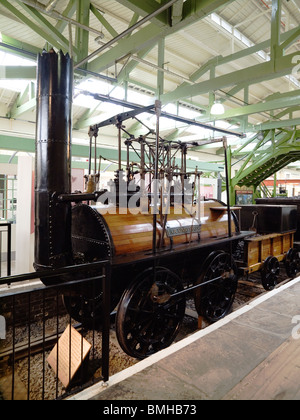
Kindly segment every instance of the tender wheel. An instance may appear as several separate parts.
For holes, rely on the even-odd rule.
[[[103,298],[102,283],[97,281],[95,284],[86,283],[71,290],[67,289],[67,291],[63,293],[63,302],[66,309],[71,318],[78,322],[82,323],[85,328],[101,328],[103,315]],[[117,303],[116,297],[112,296],[110,308],[111,312],[116,307]]]
[[[275,257],[269,256],[265,261],[263,267],[261,271],[262,284],[265,289],[265,290],[270,291],[272,290],[276,287],[278,278],[280,271],[280,267],[278,259]]]
[[[289,277],[293,278],[299,273],[300,269],[300,260],[299,253],[295,248],[291,248],[288,252],[285,259],[285,266],[287,274]]]
[[[139,359],[143,359],[169,346],[174,340],[178,332],[184,316],[186,303],[184,294],[172,297],[172,295],[183,290],[182,282],[177,276],[168,269],[158,267],[155,269],[151,268],[146,270],[140,275],[136,279],[123,294],[118,309],[116,319],[116,332],[119,343],[123,350],[129,355]]]
[[[212,253],[207,259],[204,264],[204,269],[199,278],[197,279],[196,284],[205,283],[210,282],[195,290],[194,296],[196,309],[199,315],[204,317],[211,322],[215,322],[225,317],[230,312],[236,293],[238,282],[238,269],[232,257],[227,253],[220,251]]]
[[[102,313],[102,292],[94,298],[90,295],[86,293],[71,292],[63,295],[63,302],[66,309],[71,318],[81,323],[86,327],[91,328],[98,327],[101,325]]]

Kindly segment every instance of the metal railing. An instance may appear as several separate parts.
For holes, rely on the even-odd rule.
[[[51,286],[45,286],[36,282],[26,290],[15,292],[9,291],[0,295],[0,317],[6,326],[6,336],[3,341],[0,333],[0,399],[17,400],[46,400],[61,399],[78,392],[100,381],[107,382],[109,378],[109,364],[110,302],[110,264],[106,261],[69,267],[43,272],[20,275],[0,279],[0,285],[11,284],[40,279],[44,282],[51,280]],[[99,297],[99,289],[101,289],[101,306],[100,310],[101,318],[101,333],[96,318],[91,321],[87,327],[84,323],[74,319],[72,312],[66,310],[66,305],[63,299],[73,298],[78,291],[88,290],[88,298],[91,302],[91,313],[96,313],[95,303]],[[83,294],[78,293],[78,315],[86,303],[87,297]],[[52,284],[56,278],[58,284]],[[67,340],[62,341],[67,334]],[[54,361],[50,362],[51,356]]]

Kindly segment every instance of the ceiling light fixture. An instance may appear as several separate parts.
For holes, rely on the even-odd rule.
[[[211,109],[211,114],[214,115],[223,115],[225,113],[225,109],[223,105],[220,101],[215,101]]]

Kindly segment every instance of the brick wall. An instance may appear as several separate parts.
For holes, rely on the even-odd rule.
[[[53,290],[49,290],[44,293],[41,291],[33,291],[29,293],[25,293],[14,295],[15,296],[0,297],[0,314],[5,317],[7,327],[11,326],[14,322],[17,327],[28,324],[30,319],[30,323],[39,322],[43,322],[43,318],[47,319],[55,317],[58,315],[61,316],[67,313],[63,303],[62,295]]]

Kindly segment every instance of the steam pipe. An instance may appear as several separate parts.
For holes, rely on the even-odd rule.
[[[52,49],[48,54],[45,50],[38,58],[37,101],[36,146],[35,206],[35,261],[34,266],[36,270],[58,268],[72,264],[71,227],[71,204],[67,202],[59,202],[56,197],[62,194],[69,194],[71,190],[71,169],[70,164],[71,148],[73,77],[73,65],[68,53],[65,57],[61,51],[57,55]]]

